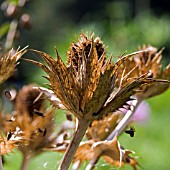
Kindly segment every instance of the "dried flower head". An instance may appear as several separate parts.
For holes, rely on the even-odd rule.
[[[10,136],[7,136],[8,140],[8,141],[19,140],[18,149],[22,152],[24,156],[28,156],[29,155],[30,157],[34,156],[43,151],[43,148],[45,148],[51,145],[54,140],[52,136],[54,128],[54,120],[53,109],[49,109],[47,110],[44,104],[44,101],[43,96],[39,96],[41,93],[39,89],[35,87],[34,89],[35,85],[27,85],[29,86],[25,86],[19,91],[15,101],[15,110],[13,114],[13,117],[11,119],[11,115],[7,114],[3,119],[3,129],[5,133],[9,133],[10,131]],[[34,113],[36,111],[34,110],[41,112],[46,117],[44,118]]]
[[[131,82],[125,85],[117,92],[113,94],[115,90],[115,81],[117,81],[117,71],[120,65],[125,61],[131,56],[140,52],[129,54],[131,55],[123,56],[115,64],[110,60],[106,60],[106,52],[104,46],[102,42],[97,36],[95,39],[93,35],[89,38],[83,34],[81,34],[81,38],[77,43],[73,43],[70,47],[67,60],[68,66],[65,65],[57,52],[57,59],[54,59],[47,54],[46,53],[34,50],[36,52],[45,60],[48,65],[48,67],[40,63],[35,61],[29,60],[40,67],[45,71],[46,71],[49,77],[45,77],[49,80],[52,91],[50,91],[43,89],[44,91],[53,102],[54,104],[54,97],[56,102],[56,107],[68,110],[72,113],[79,119],[83,118],[91,121],[99,117],[103,114],[106,114],[114,111],[120,107],[126,102],[133,93],[135,93],[135,89],[139,87],[143,84],[152,81],[145,78],[147,77],[142,75]]]
[[[131,72],[126,73],[128,74],[124,77],[125,68],[123,67],[122,73],[119,68],[124,62],[128,61],[131,56],[150,51],[148,48],[144,51],[139,51],[125,56],[121,56],[119,60],[115,64],[109,59],[106,58],[106,52],[103,44],[99,37],[95,38],[93,34],[89,38],[82,33],[77,43],[72,43],[68,52],[67,61],[68,66],[66,66],[57,52],[57,58],[55,59],[43,52],[32,50],[37,53],[44,59],[48,66],[36,61],[28,60],[37,65],[43,69],[48,75],[47,79],[49,80],[51,90],[40,88],[46,94],[53,105],[58,108],[67,110],[73,114],[78,120],[78,122],[73,139],[68,147],[65,155],[59,169],[67,169],[75,153],[77,148],[85,133],[90,123],[95,120],[110,113],[114,112],[124,105],[137,90],[147,83],[149,85],[158,82],[163,84],[168,82],[161,80],[157,80],[148,78],[148,75],[144,73],[132,79],[127,83],[126,78]],[[136,70],[136,65],[132,65],[132,70]],[[120,82],[119,84],[116,82]]]
[[[2,52],[0,55],[0,84],[7,80],[13,73],[17,64],[17,63],[20,58],[26,51],[26,48],[28,47],[26,47],[21,50],[17,49],[19,50],[15,51],[12,49],[5,55],[4,56]]]
[[[108,115],[101,118],[93,121],[88,128],[86,132],[86,137],[89,141],[91,139],[95,140],[94,139],[98,141],[105,140],[108,136],[115,128],[118,124],[120,120],[122,117],[122,115],[120,111],[117,111],[117,112],[110,114],[108,114]]]
[[[133,78],[140,77],[140,76],[145,74],[148,78],[159,79],[166,80],[170,80],[169,74],[170,72],[169,65],[164,71],[161,63],[162,53],[163,49],[158,52],[157,48],[156,48],[152,46],[145,46],[145,45],[141,48],[139,48],[139,50],[143,50],[143,52],[136,55],[132,58],[128,58],[122,65],[118,70],[119,74],[118,73],[119,78],[117,82],[118,87],[120,83],[122,80],[122,85],[130,84],[133,80]],[[163,83],[158,81],[148,84],[146,84],[140,88],[139,92],[135,94],[143,98],[148,98],[153,96],[158,95],[168,89],[169,85],[168,83]],[[124,74],[122,78],[121,77],[122,73]]]

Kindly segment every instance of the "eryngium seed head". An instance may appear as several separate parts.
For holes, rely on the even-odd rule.
[[[82,60],[82,57],[85,57],[86,60],[89,56],[92,45],[92,41],[94,44],[93,44],[96,49],[98,55],[98,59],[102,58],[101,57],[105,52],[105,48],[103,42],[99,39],[101,38],[97,37],[93,40],[93,35],[89,38],[85,35],[82,33],[81,35],[80,33],[80,38],[81,38],[77,43],[73,42],[70,47],[67,53],[67,62],[69,66],[72,62],[73,67],[78,71],[78,66],[80,61],[81,64]]]
[[[29,86],[24,86],[19,92],[17,95],[16,100],[16,110],[18,110],[18,113],[21,114],[25,114],[25,113],[29,114],[30,117],[33,117],[33,114],[34,110],[40,110],[44,103],[44,98],[43,100],[41,96],[39,99],[37,98],[40,94],[40,90],[36,88],[32,88],[36,86],[34,85],[27,85]],[[37,99],[39,100],[36,100]]]

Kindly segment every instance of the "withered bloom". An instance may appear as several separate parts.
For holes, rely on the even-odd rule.
[[[139,50],[144,50],[144,52],[142,53],[137,54],[132,58],[128,58],[122,65],[122,67],[119,67],[118,71],[119,75],[118,73],[119,78],[117,82],[117,86],[119,86],[121,78],[121,73],[124,72],[125,78],[124,76],[123,83],[121,84],[125,85],[131,83],[133,80],[133,78],[139,77],[142,75],[146,74],[149,78],[165,80],[170,80],[170,65],[167,66],[165,70],[163,70],[163,65],[161,64],[162,54],[163,49],[159,51],[156,47],[144,45],[141,49],[140,47]],[[139,87],[139,92],[135,94],[137,96],[136,97],[144,99],[158,95],[162,93],[169,88],[169,83],[164,83],[160,81],[159,81],[148,84],[146,84],[140,88]]]
[[[116,137],[112,140],[108,141],[100,141],[90,140],[81,143],[75,155],[73,160],[75,168],[76,170],[84,161],[88,161],[90,160],[91,162],[91,164],[88,165],[86,169],[90,170],[94,168],[95,167],[91,167],[92,164],[95,165],[92,162],[101,157],[108,163],[117,167],[123,166],[125,164],[129,164],[135,170],[136,170],[138,164],[138,166],[139,166],[138,162],[128,154],[132,154],[135,152],[127,150],[121,147],[120,143],[117,140],[117,136],[114,136]]]
[[[73,138],[67,150],[59,169],[68,169],[69,166],[79,144],[86,131],[87,128],[92,121],[98,118],[111,112],[114,112],[118,109],[136,92],[135,90],[141,86],[146,83],[156,82],[156,80],[150,79],[145,74],[133,79],[131,82],[124,84],[120,83],[117,89],[115,85],[117,81],[118,75],[118,70],[121,64],[125,61],[131,56],[136,55],[144,51],[139,51],[135,53],[130,54],[126,56],[121,56],[119,60],[115,63],[112,62],[111,59],[106,59],[106,51],[102,41],[97,37],[95,39],[93,35],[89,38],[82,33],[81,38],[77,43],[72,43],[68,52],[67,59],[67,67],[61,59],[58,53],[56,59],[53,58],[46,53],[34,50],[37,53],[44,59],[48,66],[46,66],[43,64],[35,61],[29,60],[43,69],[48,75],[47,79],[48,79],[50,83],[51,91],[47,89],[42,89],[46,94],[55,106],[55,107],[67,110],[76,116],[78,120],[78,124]]]
[[[39,96],[41,93],[39,89],[34,87],[36,86],[34,85],[27,85],[29,86],[24,86],[18,93],[15,100],[15,110],[13,114],[13,117],[11,119],[11,115],[6,115],[6,117],[3,117],[3,129],[5,133],[9,133],[10,131],[10,137],[8,141],[14,141],[12,140],[18,141],[18,143],[17,148],[22,152],[23,156],[23,161],[22,170],[25,167],[29,159],[43,151],[44,148],[47,148],[51,146],[55,139],[53,135],[54,129],[54,118],[53,109],[46,109],[44,101],[44,98],[41,94],[40,98]],[[44,114],[45,118],[43,118],[33,113],[35,109],[38,111],[42,112]]]
[[[26,48],[28,47],[24,48],[21,50],[17,49],[19,50],[15,51],[12,48],[5,56],[1,51],[0,54],[0,84],[1,84],[5,81],[12,75],[14,71],[18,61],[22,55],[26,52]]]

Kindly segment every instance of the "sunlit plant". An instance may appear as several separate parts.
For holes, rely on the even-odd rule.
[[[43,69],[48,75],[50,90],[44,88],[40,88],[47,96],[53,105],[54,107],[68,111],[76,117],[76,128],[71,141],[68,147],[61,163],[58,169],[67,169],[74,158],[74,161],[79,160],[79,156],[74,157],[77,149],[81,141],[89,126],[92,128],[95,121],[99,120],[103,120],[111,114],[114,118],[111,125],[113,130],[111,133],[100,139],[93,134],[93,142],[90,142],[90,145],[93,149],[99,142],[101,146],[96,157],[95,149],[88,159],[84,157],[85,160],[93,159],[87,169],[91,169],[98,158],[103,155],[106,156],[119,163],[115,163],[116,166],[120,166],[124,163],[130,163],[134,160],[132,167],[136,168],[137,162],[129,156],[131,151],[122,150],[116,138],[121,132],[125,130],[140,102],[146,98],[159,94],[166,90],[169,86],[169,67],[163,72],[160,62],[161,56],[161,51],[157,53],[157,49],[152,47],[146,47],[138,51],[128,55],[122,55],[114,64],[111,58],[107,58],[106,49],[99,37],[95,38],[93,35],[88,36],[81,32],[80,38],[77,43],[72,43],[67,53],[67,65],[62,61],[57,51],[57,58],[55,59],[43,52],[32,50],[40,55],[44,59],[48,66],[36,61],[29,60]],[[123,117],[121,111],[117,112],[122,107],[126,108],[127,112]],[[107,148],[107,145],[112,145],[112,144],[116,145],[116,149],[111,149]],[[118,152],[115,158],[111,152]],[[133,102],[129,103],[127,102],[133,99]],[[108,142],[102,140],[108,140]],[[78,154],[80,151],[78,148]]]
[[[71,44],[67,53],[67,58],[66,65],[56,50],[56,58],[51,57],[48,53],[26,48],[21,49],[16,49],[14,43],[19,36],[22,29],[31,29],[31,19],[29,14],[25,13],[22,10],[28,0],[7,0],[2,3],[1,9],[9,21],[0,26],[0,36],[2,43],[0,47],[0,80],[2,101],[0,100],[1,111],[0,118],[0,170],[4,169],[1,156],[9,154],[15,149],[21,152],[23,158],[20,170],[27,170],[31,159],[43,152],[47,151],[64,153],[63,158],[57,170],[67,170],[72,163],[72,170],[78,170],[81,166],[83,162],[88,162],[86,170],[93,170],[99,159],[103,159],[107,163],[115,167],[122,167],[126,164],[130,165],[134,170],[141,166],[135,157],[132,156],[134,152],[125,148],[119,143],[118,138],[124,131],[127,137],[134,137],[136,132],[131,123],[139,121],[139,117],[143,116],[142,111],[147,110],[143,104],[145,99],[151,98],[164,92],[169,88],[170,80],[170,64],[164,70],[161,62],[163,49],[159,50],[155,47],[148,45],[141,46],[137,51],[127,55],[123,54],[118,57],[108,56],[106,47],[101,40],[93,34],[80,33],[80,38]],[[48,88],[40,87],[35,84],[24,85],[20,90],[14,89],[10,90],[6,88],[4,83],[12,76],[15,71],[20,59],[28,50],[42,57],[45,63],[28,59],[24,59],[33,63],[46,72],[47,76],[43,76],[49,81]],[[63,110],[66,117],[62,125],[58,126],[55,122],[55,115],[59,110]],[[7,101],[12,103],[11,111],[6,111],[3,106]],[[51,105],[46,105],[49,100]]]

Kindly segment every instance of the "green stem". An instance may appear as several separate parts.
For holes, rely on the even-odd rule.
[[[18,21],[15,19],[13,19],[10,24],[10,26],[7,36],[5,44],[5,50],[8,50],[12,47],[14,40],[18,25]]]
[[[87,120],[83,119],[79,120],[78,119],[78,124],[74,134],[73,138],[70,143],[68,147],[61,163],[58,169],[59,170],[67,170],[69,167],[76,152],[78,147],[79,147],[80,142],[81,142],[84,135],[89,125],[89,122]]]

